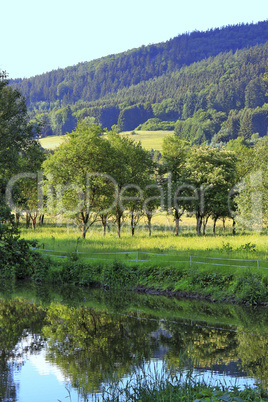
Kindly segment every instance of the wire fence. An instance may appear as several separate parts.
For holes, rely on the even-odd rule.
[[[152,253],[141,251],[108,252],[103,253],[99,252],[95,253],[90,253],[80,252],[77,250],[74,252],[68,253],[65,251],[43,249],[39,249],[33,248],[45,255],[52,257],[65,258],[72,256],[76,256],[80,258],[103,260],[104,261],[119,260],[127,262],[134,262],[138,263],[143,262],[149,262],[153,259],[160,263],[187,263],[191,267],[195,265],[193,264],[208,265],[241,268],[247,268],[268,269],[268,261],[256,259],[237,259],[216,257],[200,256],[188,255],[190,256],[182,256],[169,254],[159,253]]]

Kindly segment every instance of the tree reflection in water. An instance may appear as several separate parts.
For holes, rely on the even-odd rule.
[[[44,345],[44,339],[42,333],[42,329],[46,314],[41,308],[33,304],[20,300],[10,301],[0,301],[0,400],[17,401],[17,385],[14,381],[14,371],[20,369],[23,364],[23,360],[27,354],[36,353],[42,349]],[[30,335],[31,343],[26,343],[22,342]]]
[[[66,302],[50,301],[56,298],[50,294],[45,304],[47,290],[38,288],[37,291],[44,305],[38,305],[22,300],[1,300],[0,305],[0,400],[17,401],[17,391],[13,373],[22,366],[27,356],[36,353],[45,348],[47,360],[56,365],[70,382],[72,387],[79,390],[80,395],[85,396],[89,393],[99,391],[103,383],[110,379],[121,378],[134,372],[136,367],[153,358],[163,359],[169,367],[182,367],[181,355],[198,362],[198,368],[212,368],[219,364],[224,368],[234,362],[239,363],[242,370],[266,386],[268,381],[268,325],[267,312],[263,310],[250,315],[246,310],[238,310],[234,307],[196,304],[194,311],[193,304],[171,299],[145,297],[143,306],[140,296],[136,299],[130,291],[125,296],[101,291],[95,293],[95,307],[86,306],[84,293],[81,291],[77,300],[74,293],[69,297],[66,288],[60,298]],[[218,323],[217,313],[222,319],[232,320],[232,325]],[[202,317],[202,321],[190,320],[195,314]],[[213,325],[205,322],[204,318],[217,320]],[[99,307],[105,305],[106,309]]]

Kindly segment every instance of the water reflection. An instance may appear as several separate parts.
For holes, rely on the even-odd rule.
[[[0,307],[0,400],[13,401],[22,401],[22,389],[26,387],[23,372],[35,368],[36,385],[39,381],[39,389],[43,389],[44,373],[56,376],[66,396],[65,383],[70,384],[71,388],[68,392],[75,390],[85,399],[89,393],[100,392],[103,384],[112,379],[126,378],[134,373],[137,366],[149,366],[152,361],[162,362],[167,369],[177,367],[183,372],[190,360],[195,362],[195,374],[203,373],[207,370],[221,374],[225,373],[233,378],[249,376],[266,387],[268,382],[268,312],[264,309],[251,310],[233,306],[214,305],[166,298],[157,296],[142,296],[129,292],[125,293],[65,287],[57,289],[29,284],[24,284],[14,287],[5,285],[2,289]],[[29,383],[27,402],[31,401],[33,385]],[[60,399],[55,388],[54,400]],[[16,381],[20,381],[20,390]]]

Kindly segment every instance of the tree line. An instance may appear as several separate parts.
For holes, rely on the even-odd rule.
[[[28,79],[11,81],[11,85],[19,90],[27,99],[27,105],[32,119],[42,124],[41,135],[61,135],[72,131],[80,120],[89,119],[110,129],[116,124],[118,131],[134,130],[149,119],[156,118],[163,122],[172,122],[173,127],[178,120],[182,122],[193,117],[197,111],[211,109],[225,113],[225,121],[231,113],[246,109],[255,109],[265,104],[265,86],[262,80],[268,55],[268,21],[255,24],[245,24],[207,31],[181,35],[165,43],[143,47],[119,54],[55,71]],[[251,135],[257,133],[262,136],[265,129],[265,119],[260,116],[254,118]],[[197,137],[193,135],[193,143],[199,143],[205,136]],[[215,134],[210,133],[207,140]]]
[[[268,140],[267,136],[253,145],[240,138],[228,142],[227,146],[221,148],[203,145],[193,147],[186,141],[174,135],[169,135],[164,139],[163,148],[162,163],[155,163],[150,152],[143,149],[140,143],[121,135],[114,131],[104,132],[100,126],[80,123],[73,132],[66,136],[64,141],[40,166],[41,173],[18,176],[16,183],[21,191],[29,196],[23,207],[31,217],[44,213],[57,215],[59,224],[63,223],[62,218],[69,219],[81,228],[82,237],[85,238],[88,231],[98,222],[103,226],[103,236],[111,223],[116,225],[118,237],[120,237],[122,226],[127,218],[130,223],[131,232],[134,237],[136,227],[144,216],[150,237],[152,230],[152,218],[159,210],[173,216],[175,224],[174,232],[177,236],[180,231],[180,221],[183,214],[196,217],[196,235],[205,235],[208,219],[213,219],[213,233],[216,234],[216,224],[219,219],[225,221],[227,217],[233,220],[233,234],[235,234],[237,222],[250,229],[262,230],[267,224],[268,211],[267,182],[267,170]]]
[[[119,238],[124,220],[128,217],[131,223],[131,229],[133,236],[141,217],[145,215],[150,236],[152,216],[159,210],[174,214],[175,234],[179,235],[179,224],[181,216],[185,213],[195,215],[197,235],[205,234],[208,219],[212,218],[214,222],[214,234],[218,218],[232,218],[234,223],[238,222],[251,228],[261,230],[267,223],[268,210],[267,175],[267,136],[256,138],[254,142],[247,141],[246,137],[231,138],[226,145],[219,147],[205,144],[193,146],[190,142],[178,135],[170,135],[164,139],[163,153],[161,162],[134,140],[120,134],[115,130],[103,130],[101,126],[88,121],[81,121],[73,131],[67,135],[61,146],[53,153],[46,155],[35,138],[38,133],[39,126],[30,122],[25,101],[19,91],[10,87],[5,74],[1,72],[0,83],[0,110],[1,114],[0,129],[1,150],[0,167],[1,191],[1,224],[0,241],[8,248],[18,232],[11,209],[16,213],[18,223],[20,212],[25,212],[34,229],[39,216],[42,221],[44,213],[64,215],[77,221],[81,228],[83,238],[94,223],[101,222],[104,235],[109,221],[116,224]],[[203,129],[212,122],[214,126],[220,126],[224,112],[209,111],[199,111],[200,128]],[[267,72],[264,78],[267,82]],[[211,112],[211,118],[206,114]]]

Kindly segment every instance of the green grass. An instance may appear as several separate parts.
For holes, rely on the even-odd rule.
[[[172,294],[192,296],[198,296],[210,300],[253,304],[268,303],[268,268],[268,258],[267,251],[268,235],[255,233],[233,236],[227,233],[217,237],[210,235],[203,237],[198,237],[191,232],[176,237],[162,227],[155,230],[150,238],[144,231],[138,231],[133,238],[128,227],[123,230],[121,239],[117,238],[116,231],[112,231],[103,238],[100,228],[96,227],[90,230],[86,239],[82,239],[79,232],[65,226],[60,226],[50,223],[36,229],[36,231],[23,229],[21,235],[26,239],[38,241],[43,254],[52,255],[51,267],[47,272],[47,280],[57,283],[66,283],[84,285],[90,285],[96,282],[108,287],[121,289],[130,288],[152,289],[164,294]],[[60,254],[69,258],[59,258]],[[236,261],[237,258],[246,261]],[[79,253],[77,258],[77,249]]]
[[[75,227],[67,224],[59,226],[54,222],[46,220],[44,226],[38,227],[34,230],[22,228],[21,236],[28,240],[36,240],[42,250],[41,254],[52,255],[50,267],[45,275],[38,271],[35,275],[43,277],[52,282],[85,285],[91,285],[96,282],[108,287],[121,289],[132,288],[152,289],[163,294],[169,294],[196,296],[212,300],[253,304],[268,303],[268,234],[262,233],[251,233],[231,235],[231,226],[227,225],[226,232],[219,235],[196,236],[193,227],[194,219],[185,217],[182,223],[187,228],[178,236],[174,236],[171,227],[175,223],[164,224],[168,216],[161,215],[154,217],[156,223],[151,238],[143,226],[136,230],[136,234],[132,238],[130,226],[124,225],[120,240],[117,236],[115,227],[111,227],[109,232],[103,238],[101,226],[97,225],[88,230],[86,239],[82,239],[80,231]]]
[[[26,239],[31,240],[35,239],[46,249],[70,252],[74,251],[78,248],[79,252],[98,253],[138,251],[152,253],[169,254],[182,257],[191,255],[228,258],[242,258],[268,260],[268,252],[267,248],[268,240],[268,235],[259,233],[243,234],[232,236],[228,230],[226,234],[214,236],[210,234],[206,236],[196,236],[194,230],[183,231],[178,237],[173,235],[171,223],[165,227],[161,224],[155,226],[150,237],[147,235],[147,231],[145,227],[138,228],[134,237],[132,237],[128,226],[125,226],[120,239],[118,238],[114,226],[103,238],[101,226],[96,226],[88,231],[86,239],[82,239],[80,231],[74,226],[68,225],[57,226],[57,223],[48,223],[40,227],[37,226],[35,232],[31,228],[26,229],[21,225],[21,236]],[[255,245],[254,250],[256,251],[251,250],[251,245]],[[145,254],[142,259],[146,259]]]
[[[135,135],[130,134],[133,132],[123,132],[122,135],[125,135],[136,141],[140,141],[144,149],[149,150],[154,149],[160,151],[162,150],[162,143],[164,138],[168,135],[173,133],[173,131],[135,131]],[[44,149],[54,149],[62,143],[64,136],[50,136],[40,139],[40,143]]]
[[[40,143],[43,148],[48,149],[54,149],[57,147],[62,143],[64,136],[50,136],[43,138],[39,140]]]
[[[248,387],[244,387],[244,389],[234,386],[227,387],[225,384],[215,386],[207,384],[203,381],[190,378],[186,383],[182,383],[178,375],[176,374],[167,379],[155,378],[151,375],[144,379],[141,375],[135,386],[129,385],[122,389],[119,382],[115,385],[110,386],[110,388],[100,399],[96,397],[96,401],[112,402],[123,400],[141,402],[176,402],[180,401],[189,402],[200,402],[204,401],[217,402],[225,401],[230,402],[236,401],[243,402],[261,402],[268,401],[268,393],[259,387],[252,389]],[[171,384],[173,380],[176,384]]]
[[[173,134],[173,131],[139,131],[135,130],[135,135],[130,134],[133,132],[123,132],[120,134],[129,136],[132,139],[136,141],[140,141],[144,149],[149,150],[153,149],[155,150],[162,151],[162,147],[163,139],[168,135]]]

